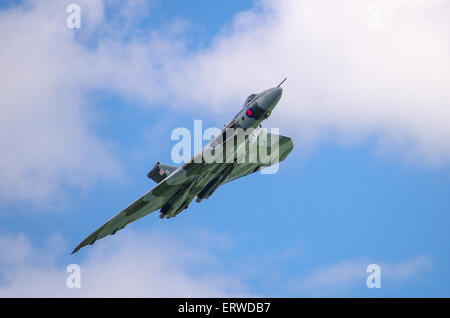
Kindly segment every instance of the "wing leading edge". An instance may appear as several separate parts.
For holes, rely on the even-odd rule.
[[[180,191],[189,190],[184,186],[190,183],[206,169],[204,165],[199,169],[194,165],[185,164],[182,169],[176,170],[154,188],[119,213],[90,235],[84,240],[73,250],[72,254],[76,253],[82,248],[88,245],[92,245],[97,241],[109,235],[113,235],[118,231],[124,228],[129,224],[147,215],[160,209]],[[267,134],[267,138],[259,139],[253,144],[253,148],[257,147],[261,142],[268,142],[270,149],[274,149],[274,144],[278,139],[279,151],[275,153],[271,150],[270,161],[263,161],[258,160],[253,163],[236,163],[228,176],[218,184],[224,184],[253,173],[264,168],[278,163],[284,160],[293,149],[293,144],[291,138],[279,135]]]
[[[168,179],[166,179],[146,194],[144,195],[122,211],[91,234],[84,240],[73,250],[72,254],[76,253],[82,248],[88,245],[92,245],[97,241],[109,235],[113,235],[118,231],[122,229],[129,224],[161,208],[182,186],[182,184],[169,184]]]

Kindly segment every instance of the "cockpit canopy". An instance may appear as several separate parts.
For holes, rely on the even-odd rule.
[[[250,97],[249,95],[245,101],[244,106],[246,105],[254,99],[258,94],[251,94]]]

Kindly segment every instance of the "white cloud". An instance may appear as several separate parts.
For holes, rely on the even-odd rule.
[[[185,44],[188,39],[184,23],[177,21],[158,30],[137,30],[135,20],[142,19],[153,5],[143,2],[131,6],[116,0],[106,4],[121,14],[108,18],[105,12],[105,1],[78,1],[82,9],[82,28],[75,32],[66,28],[66,1],[29,1],[25,6],[0,11],[0,38],[3,46],[0,52],[1,83],[0,152],[0,198],[42,200],[60,194],[68,186],[85,187],[98,178],[117,176],[120,170],[106,143],[91,130],[92,104],[87,97],[89,92],[99,89],[142,101],[153,107],[161,103],[170,104],[180,110],[194,108],[200,112],[206,107],[222,118],[225,114],[231,117],[248,94],[274,85],[285,76],[289,78],[285,85],[284,96],[270,123],[293,135],[297,145],[313,144],[328,138],[353,142],[375,135],[383,151],[395,153],[431,164],[447,164],[450,158],[450,94],[449,5],[447,1],[388,1],[331,1],[265,0],[257,3],[253,9],[236,15],[232,23],[224,28],[208,48],[190,52]],[[380,28],[368,28],[368,22],[374,15],[369,9],[372,3],[379,4]]]
[[[30,7],[9,9],[0,12],[0,36],[2,47],[0,54],[0,79],[1,87],[0,102],[2,115],[0,119],[0,176],[0,199],[16,199],[37,201],[49,198],[56,202],[66,186],[85,187],[99,177],[115,177],[119,174],[118,164],[111,155],[107,145],[92,132],[87,119],[90,115],[84,93],[80,77],[89,66],[86,62],[86,52],[73,41],[73,34],[65,25],[66,12],[64,6],[52,6],[50,2],[41,2]],[[89,1],[89,8],[95,7],[93,2]]]
[[[120,166],[110,151],[111,145],[98,137],[91,127],[96,121],[93,101],[89,99],[89,93],[100,90],[122,95],[134,100],[142,99],[149,103],[162,100],[168,95],[157,84],[163,75],[159,66],[172,58],[180,45],[169,37],[176,34],[182,25],[178,22],[159,32],[139,32],[133,28],[152,5],[142,1],[130,3],[118,1],[85,0],[76,2],[81,6],[81,30],[72,30],[66,27],[67,1],[28,1],[24,4],[0,11],[0,36],[2,47],[0,54],[0,102],[2,114],[0,118],[0,176],[0,200],[26,200],[36,203],[47,201],[60,202],[68,187],[85,188],[100,178],[117,178],[120,174]],[[105,19],[107,6],[113,12],[112,19]],[[125,39],[134,30],[130,40]]]
[[[145,233],[127,230],[118,237],[110,237],[74,256],[68,256],[69,248],[63,238],[57,234],[36,247],[25,234],[0,235],[0,297],[226,297],[255,296],[250,290],[250,282],[256,280],[273,293],[280,293],[291,295],[316,296],[347,295],[350,290],[365,288],[368,275],[366,269],[369,264],[376,263],[381,267],[381,288],[385,291],[395,290],[395,286],[418,280],[431,269],[433,262],[429,256],[419,256],[406,261],[394,262],[376,262],[366,257],[352,259],[313,270],[309,274],[302,276],[295,276],[295,271],[285,278],[278,275],[279,265],[274,265],[279,257],[293,257],[283,253],[279,255],[261,255],[256,262],[251,257],[232,260],[228,265],[224,265],[220,255],[230,249],[232,242],[229,237],[201,230],[195,235],[190,234],[188,240],[181,240],[167,233]],[[77,263],[81,269],[81,289],[70,289],[66,287],[66,280],[69,274],[65,273],[66,265]]]
[[[371,264],[376,264],[380,265],[381,273],[381,288],[386,285],[386,281],[392,288],[392,283],[400,283],[409,280],[417,279],[419,275],[431,268],[432,264],[432,260],[429,256],[422,255],[407,261],[395,263],[383,262],[375,262],[366,257],[347,260],[339,263],[317,269],[304,277],[293,279],[288,285],[291,290],[306,292],[311,295],[316,294],[322,295],[331,294],[338,294],[356,286],[366,286],[366,280],[370,273],[367,273],[367,266]]]
[[[433,263],[432,259],[427,256],[423,255],[406,262],[394,264],[390,263],[382,263],[380,264],[384,271],[388,279],[400,280],[400,281],[408,279],[424,271],[428,270],[432,267]]]
[[[61,265],[61,260],[73,261],[74,257],[68,258],[61,257],[69,251],[59,236],[54,238],[40,248],[34,246],[25,235],[10,236],[0,235],[0,251],[4,250],[9,253],[0,253],[0,297],[219,297],[247,295],[245,286],[233,277],[214,270],[207,267],[217,261],[209,248],[202,244],[203,237],[198,239],[196,247],[188,246],[182,242],[163,236],[137,234],[129,231],[118,240],[112,238],[90,249],[79,265],[81,269],[81,289],[70,289],[66,287],[66,280],[69,274],[65,273],[66,265]],[[215,242],[215,236],[208,236],[208,242]],[[223,239],[219,236],[218,243]],[[10,256],[11,251],[14,255]]]
[[[241,102],[250,88],[256,91],[275,84],[286,75],[288,79],[283,98],[274,114],[273,124],[289,129],[297,137],[296,142],[315,142],[336,134],[345,140],[360,140],[375,134],[389,151],[398,152],[407,157],[415,156],[428,164],[448,163],[450,156],[450,91],[447,86],[450,81],[450,6],[447,1],[311,1],[286,0],[282,1],[263,1],[262,10],[254,10],[237,15],[233,24],[224,34],[217,37],[213,46],[184,60],[176,75],[176,81],[167,85],[175,87],[179,96],[199,105],[215,106],[221,113],[230,113],[230,106]],[[368,8],[371,3],[379,4],[381,24],[379,29],[368,28],[368,21],[372,16]]]
[[[213,110],[218,114],[232,116],[248,93],[273,86],[286,75],[289,79],[286,83],[284,97],[274,114],[272,123],[295,135],[297,144],[310,144],[329,138],[346,141],[358,141],[376,135],[383,150],[419,160],[427,164],[447,164],[450,158],[450,91],[447,84],[450,80],[450,23],[447,17],[450,12],[450,4],[441,0],[426,1],[332,1],[264,0],[248,11],[237,14],[231,24],[224,27],[208,48],[189,52],[184,45],[185,36],[154,32],[147,36],[138,35],[130,44],[123,45],[113,41],[104,42],[97,57],[104,63],[115,66],[115,73],[108,83],[110,88],[126,95],[138,97],[149,103],[166,102],[178,108],[184,107]],[[380,21],[378,29],[371,27],[374,15]],[[378,10],[373,11],[374,2]]]

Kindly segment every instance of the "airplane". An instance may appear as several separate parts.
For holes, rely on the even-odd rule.
[[[284,82],[286,77],[278,86],[265,90],[260,93],[248,96],[244,103],[242,108],[223,130],[215,137],[199,152],[181,166],[177,167],[157,162],[146,176],[157,183],[155,187],[126,208],[86,238],[73,250],[72,255],[82,248],[95,242],[124,228],[129,224],[153,212],[160,210],[159,217],[169,219],[184,211],[195,198],[197,203],[207,199],[222,185],[279,163],[284,160],[293,149],[293,143],[290,137],[267,132],[261,125],[262,121],[268,118],[280,99],[283,91],[281,86]],[[266,146],[265,156],[263,156],[261,150]],[[208,158],[205,154],[209,154]]]

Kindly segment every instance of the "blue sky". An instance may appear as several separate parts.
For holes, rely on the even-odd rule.
[[[310,1],[143,1],[133,5],[118,1],[80,1],[82,29],[70,30],[65,25],[67,1],[11,3],[0,8],[0,39],[7,48],[0,58],[3,71],[0,102],[4,114],[2,126],[0,201],[0,296],[257,296],[290,297],[332,296],[349,297],[449,297],[450,261],[448,250],[450,218],[450,132],[448,127],[450,95],[444,90],[450,62],[446,7],[438,0],[414,9],[397,2],[378,1],[314,4]],[[127,229],[71,256],[70,252],[81,240],[154,185],[145,175],[157,161],[171,164],[172,130],[178,127],[193,129],[194,119],[202,119],[204,128],[228,123],[249,94],[275,85],[287,75],[283,97],[265,127],[278,127],[282,134],[292,136],[295,147],[276,175],[253,175],[221,187],[211,199],[196,203],[175,219],[160,220],[156,212],[130,225]],[[66,265],[81,264],[83,287],[77,290],[66,288]],[[381,264],[382,288],[366,288],[367,264]],[[368,17],[383,21],[375,27],[363,23]]]

